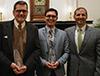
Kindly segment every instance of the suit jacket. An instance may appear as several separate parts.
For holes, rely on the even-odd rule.
[[[64,76],[65,71],[64,70],[64,64],[66,61],[68,57],[69,49],[68,48],[68,44],[69,44],[66,37],[66,33],[65,32],[61,30],[56,28],[55,31],[55,35],[54,35],[55,37],[54,41],[55,47],[54,45],[54,50],[56,53],[57,62],[58,60],[60,62],[60,66],[56,69],[55,70],[56,76]],[[48,59],[48,52],[49,48],[48,45],[49,47],[48,43],[47,38],[48,40],[47,34],[47,30],[44,26],[43,28],[39,29],[39,36],[40,44],[42,52],[42,57],[41,61],[42,59],[43,70],[44,76],[49,76],[50,74],[50,68],[49,70],[46,66],[45,68],[44,66]]]
[[[72,27],[65,30],[67,34],[67,36],[69,39],[69,43],[70,43],[69,45],[70,51],[71,49],[68,63],[67,72],[68,76],[100,76],[100,31],[97,29],[87,26],[86,27],[84,39],[82,43],[82,45],[79,51],[80,51],[78,54],[77,49],[77,47],[75,41],[75,28],[76,30],[75,26]]]
[[[13,71],[10,67],[11,63],[14,62],[13,51],[13,43],[12,45],[13,41],[13,31],[14,21],[12,20],[13,21],[9,21],[0,23],[0,29],[1,27],[0,34],[0,72],[1,76],[15,76],[14,72]],[[36,60],[38,59],[40,52],[40,48],[38,35],[38,31],[34,25],[30,23],[26,22],[26,25],[25,25],[27,33],[26,45],[24,51],[24,55],[23,62],[28,68],[28,70],[22,75],[25,76],[33,76],[34,65],[36,64]]]

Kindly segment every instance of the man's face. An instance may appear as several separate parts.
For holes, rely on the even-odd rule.
[[[24,22],[27,16],[28,12],[27,6],[25,5],[18,5],[20,4],[16,5],[16,8],[13,12],[13,14],[18,23],[20,23]]]
[[[85,10],[83,9],[79,9],[78,11],[77,9],[75,16],[74,14],[74,18],[79,27],[81,27],[85,25],[86,23],[87,15]]]
[[[57,19],[58,18],[55,12],[54,11],[50,11],[46,13],[45,20],[47,26],[52,28],[53,27],[55,26]]]

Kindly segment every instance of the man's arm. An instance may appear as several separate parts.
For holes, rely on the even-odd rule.
[[[63,35],[65,35],[64,42],[64,52],[62,56],[58,59],[58,62],[60,62],[60,64],[64,64],[68,58],[69,54],[70,51],[68,47],[69,47],[69,43],[66,33]]]
[[[100,30],[97,35],[97,36],[96,49],[96,54],[97,52],[96,57],[97,57],[96,62],[96,69],[94,73],[94,76],[100,76]]]

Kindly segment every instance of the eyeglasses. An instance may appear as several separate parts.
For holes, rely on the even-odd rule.
[[[48,15],[45,17],[49,18],[53,17],[51,18],[56,18],[58,16],[52,15]]]
[[[29,12],[26,10],[15,10],[16,12],[21,13],[21,12],[25,13]]]
[[[81,16],[79,15],[86,16],[86,14],[85,14],[76,14],[76,16]]]

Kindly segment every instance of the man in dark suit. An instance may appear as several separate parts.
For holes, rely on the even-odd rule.
[[[86,20],[88,16],[87,11],[85,8],[81,7],[80,7],[76,9],[74,13],[74,18],[76,22],[76,26],[75,26],[68,28],[65,30],[67,34],[67,36],[69,39],[70,45],[69,43],[70,53],[68,64],[67,72],[68,76],[100,76],[100,32],[99,30],[92,27],[90,27],[86,24]]]
[[[28,12],[28,6],[26,2],[24,1],[19,1],[17,2],[16,2],[14,6],[13,12],[14,18],[15,16],[14,20],[10,21],[8,21],[0,23],[0,28],[1,26],[0,33],[0,75],[3,76],[34,76],[34,68],[36,64],[37,59],[39,58],[40,50],[39,40],[38,35],[38,31],[37,29],[33,24],[29,23],[25,20],[27,16]]]
[[[64,76],[65,71],[64,67],[64,63],[65,63],[68,57],[69,53],[68,44],[69,44],[67,39],[66,36],[66,32],[55,27],[56,22],[58,18],[58,13],[56,9],[51,8],[49,9],[45,12],[45,20],[46,26],[40,29],[39,30],[39,37],[42,53],[41,59],[42,63],[42,67],[43,67],[41,71],[42,71],[44,75],[42,76]]]

